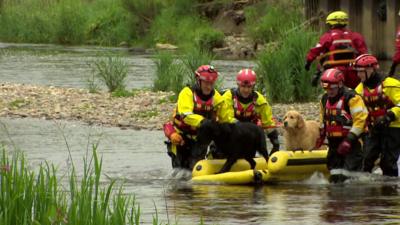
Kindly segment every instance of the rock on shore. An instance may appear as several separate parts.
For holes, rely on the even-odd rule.
[[[169,100],[173,93],[169,92],[155,92],[143,90],[139,91],[132,97],[112,97],[109,92],[91,93],[85,89],[68,88],[4,83],[0,85],[0,117],[28,117],[48,119],[78,120],[90,124],[94,124],[134,129],[162,129],[162,124],[169,119],[175,104]],[[286,111],[290,109],[295,109],[304,114],[306,119],[318,119],[318,102],[311,103],[281,104],[272,104],[274,116],[282,118]]]

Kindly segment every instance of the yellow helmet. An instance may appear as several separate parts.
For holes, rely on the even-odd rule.
[[[348,17],[347,13],[346,13],[342,11],[334,11],[327,16],[326,20],[326,24],[331,25],[347,25],[348,23]]]

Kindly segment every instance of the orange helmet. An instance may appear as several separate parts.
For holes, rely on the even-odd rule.
[[[333,88],[340,87],[343,85],[344,79],[344,75],[342,71],[338,69],[332,68],[324,71],[321,77],[321,86],[325,89],[329,89]]]
[[[239,85],[247,85],[254,86],[256,82],[256,74],[253,70],[249,69],[243,69],[239,71],[236,78],[238,86]]]
[[[214,83],[217,79],[218,77],[218,73],[214,68],[213,66],[209,65],[202,65],[195,71],[195,75],[197,80],[201,80]]]

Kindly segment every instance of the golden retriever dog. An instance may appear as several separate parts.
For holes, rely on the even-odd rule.
[[[288,150],[306,150],[315,149],[315,145],[318,138],[320,134],[319,129],[319,122],[310,120],[307,121],[303,119],[302,115],[298,112],[294,110],[289,110],[285,115],[283,121],[283,134],[285,142],[286,148]]]

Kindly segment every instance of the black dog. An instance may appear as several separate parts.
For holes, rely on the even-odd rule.
[[[199,148],[206,148],[212,139],[215,142],[216,148],[224,154],[228,159],[219,172],[220,173],[228,172],[233,164],[239,159],[244,158],[250,163],[252,170],[257,165],[253,158],[254,158],[257,150],[268,162],[268,153],[266,145],[266,141],[264,131],[259,127],[253,123],[247,122],[239,122],[231,124],[227,123],[219,123],[208,120],[203,122],[198,130],[197,137],[197,143]]]

